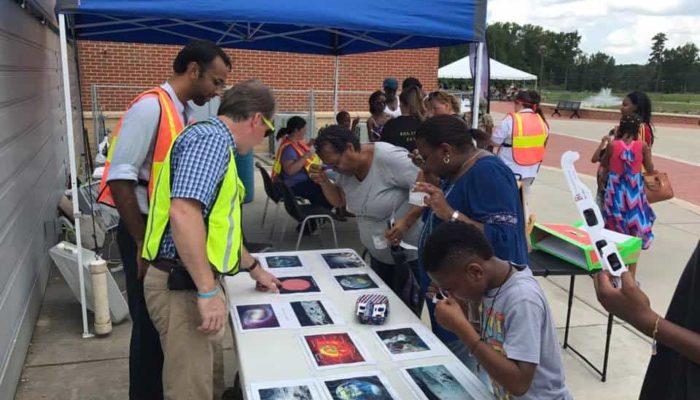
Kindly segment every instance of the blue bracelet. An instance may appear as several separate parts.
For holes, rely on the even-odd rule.
[[[200,292],[197,293],[197,297],[199,298],[206,299],[211,298],[215,296],[219,293],[219,289],[217,286],[215,289],[209,292],[202,293]]]

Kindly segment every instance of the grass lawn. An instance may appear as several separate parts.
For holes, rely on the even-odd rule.
[[[658,112],[688,114],[700,114],[700,93],[647,93],[652,101],[653,111]],[[555,103],[560,100],[568,100],[581,101],[591,96],[598,94],[598,92],[573,92],[553,90],[552,91],[544,89],[543,92],[543,102],[550,103]],[[621,98],[625,96],[628,92],[613,92],[612,95]],[[614,109],[619,108],[619,106],[604,107]]]

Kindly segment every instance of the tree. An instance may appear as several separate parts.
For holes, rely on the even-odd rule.
[[[666,79],[664,80],[663,91],[669,92],[674,91],[680,91],[685,92],[689,90],[689,85],[696,84],[688,79],[692,74],[694,68],[700,60],[698,59],[699,49],[694,43],[686,43],[685,45],[670,49],[664,50],[662,64]]]
[[[652,49],[649,58],[649,63],[655,67],[655,91],[658,92],[661,78],[661,73],[662,67],[664,60],[665,44],[667,40],[667,36],[663,33],[657,33],[652,39]]]

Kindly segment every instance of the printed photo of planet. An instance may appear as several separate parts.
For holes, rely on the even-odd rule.
[[[393,398],[388,390],[377,376],[359,376],[357,377],[325,381],[324,383],[330,394],[333,400],[392,400]]]
[[[281,327],[272,307],[270,304],[254,304],[252,305],[240,305],[236,306],[236,309],[242,330],[249,330],[265,328],[272,328]]]
[[[278,277],[281,283],[278,291],[282,294],[309,293],[320,292],[320,289],[316,282],[312,276],[296,276],[292,277]]]
[[[301,267],[303,266],[299,257],[295,256],[270,256],[265,258],[268,267],[272,269],[277,268],[290,268]]]
[[[335,278],[341,286],[343,290],[347,291],[369,289],[374,288],[378,288],[378,286],[372,279],[368,274],[351,274],[349,275],[339,275],[335,276]]]
[[[362,260],[357,254],[350,252],[340,252],[336,253],[328,253],[322,254],[322,257],[328,266],[332,269],[359,268],[366,266]]]

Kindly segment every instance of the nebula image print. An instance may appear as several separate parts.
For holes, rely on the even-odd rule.
[[[347,333],[335,333],[331,334],[307,335],[303,337],[308,347],[317,366],[322,367],[343,364],[351,364],[364,362],[365,360],[357,347]]]

